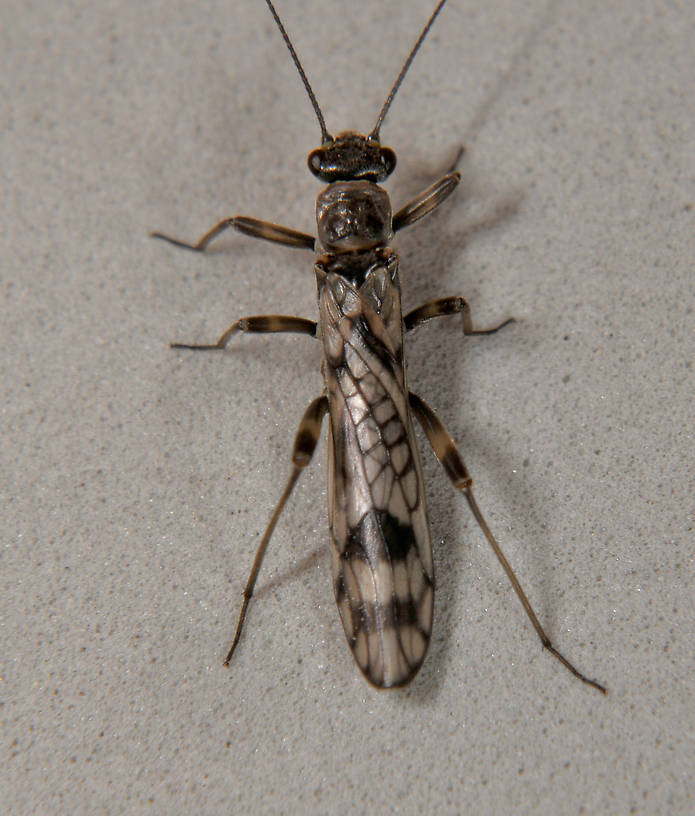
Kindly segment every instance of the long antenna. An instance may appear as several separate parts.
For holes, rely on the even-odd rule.
[[[395,96],[414,58],[440,11],[446,2],[446,0],[440,0],[424,28],[406,60],[384,104],[380,112],[375,126],[369,136],[369,138],[378,141],[380,128]]]
[[[265,0],[278,27],[309,96],[320,125],[322,140],[323,143],[333,140],[327,130],[322,112],[299,59],[287,33],[275,9],[271,0]],[[445,0],[442,0],[441,6]]]

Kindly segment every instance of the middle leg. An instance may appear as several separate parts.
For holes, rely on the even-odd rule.
[[[470,305],[462,296],[450,296],[428,302],[406,314],[404,318],[405,331],[410,331],[421,324],[434,318],[461,313],[462,318],[464,335],[482,335],[494,333],[508,324],[515,322],[515,318],[509,317],[495,327],[484,329],[474,329],[473,326]]]

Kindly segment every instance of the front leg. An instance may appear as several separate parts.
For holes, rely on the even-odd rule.
[[[392,221],[392,225],[395,232],[414,223],[441,205],[453,192],[459,184],[461,177],[460,172],[454,171],[449,173],[428,188],[394,214]]]
[[[449,170],[445,176],[425,190],[394,214],[392,223],[394,232],[410,225],[434,210],[453,193],[460,181],[461,175],[457,167],[466,149],[462,145],[457,152],[456,156]]]
[[[235,216],[222,220],[200,238],[197,243],[191,244],[156,231],[150,233],[150,237],[161,239],[179,247],[199,252],[203,252],[214,239],[228,228],[232,227],[249,236],[293,247],[313,250],[315,246],[315,240],[313,236],[282,226],[268,222],[244,216]]]
[[[195,350],[223,350],[234,335],[241,332],[262,333],[277,333],[281,332],[300,333],[316,337],[317,323],[306,318],[284,315],[261,315],[241,318],[237,321],[224,332],[216,343],[210,344],[194,344],[170,343],[171,348]]]
[[[488,329],[474,329],[473,326],[470,305],[462,296],[452,296],[434,300],[426,303],[408,313],[404,318],[405,331],[410,331],[421,324],[435,318],[460,313],[462,317],[464,335],[481,335],[494,333],[505,326],[515,321],[514,317],[509,317],[496,326]]]

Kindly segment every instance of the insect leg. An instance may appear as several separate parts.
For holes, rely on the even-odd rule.
[[[451,315],[460,313],[462,317],[464,335],[481,335],[494,333],[510,323],[515,322],[515,318],[509,317],[493,328],[483,329],[474,329],[473,326],[470,306],[464,297],[453,296],[434,300],[426,303],[408,313],[404,318],[404,324],[406,331],[410,331],[421,324],[436,317]]]
[[[449,169],[448,173],[452,173],[457,170],[459,163],[465,152],[465,146],[461,145],[458,150],[453,162]]]
[[[228,228],[232,227],[245,234],[253,237],[298,248],[314,249],[316,239],[312,236],[283,226],[244,216],[235,216],[221,221],[206,233],[194,245],[156,231],[150,233],[150,237],[159,238],[179,247],[195,251],[203,252],[216,237]]]
[[[223,350],[234,335],[241,332],[262,333],[270,333],[289,332],[305,334],[316,337],[317,322],[304,318],[285,315],[262,315],[242,318],[229,327],[214,344],[193,344],[171,343],[169,348],[177,348],[195,350]]]
[[[296,484],[303,469],[311,462],[320,434],[323,418],[328,408],[328,398],[324,395],[312,401],[301,420],[295,439],[292,457],[293,469],[284,490],[269,522],[255,556],[251,571],[244,589],[242,605],[233,642],[223,665],[228,665],[239,641],[249,602],[251,598],[261,565],[277,522]]]
[[[429,187],[393,215],[392,224],[394,232],[412,224],[435,209],[453,192],[460,182],[461,174],[457,170],[449,173]]]
[[[554,655],[574,676],[605,694],[606,688],[594,680],[587,677],[580,672],[554,647],[539,621],[520,583],[487,524],[472,493],[472,479],[454,443],[446,429],[434,412],[419,396],[409,392],[409,403],[422,427],[437,457],[455,487],[463,493],[477,522],[493,550],[511,583],[544,648]]]

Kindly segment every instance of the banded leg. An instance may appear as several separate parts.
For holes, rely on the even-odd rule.
[[[460,182],[461,176],[460,172],[453,170],[425,190],[393,215],[392,226],[395,232],[414,223],[440,206],[453,192]]]
[[[249,236],[294,247],[314,250],[315,244],[315,237],[286,227],[244,216],[236,216],[222,220],[200,238],[197,243],[191,244],[156,231],[150,233],[150,237],[161,239],[179,247],[199,252],[203,252],[212,241],[223,232],[231,227]]]
[[[324,395],[312,401],[304,413],[296,435],[292,456],[293,468],[284,490],[269,522],[255,556],[251,571],[244,589],[242,605],[233,641],[223,665],[228,665],[239,641],[249,602],[252,596],[260,568],[273,532],[280,516],[296,484],[303,469],[311,462],[320,434],[323,418],[328,408],[328,398]]]
[[[455,487],[463,493],[478,524],[488,541],[511,583],[544,648],[556,657],[572,674],[583,682],[606,694],[607,690],[604,686],[582,674],[554,647],[539,621],[520,583],[487,524],[472,493],[472,479],[454,443],[446,429],[431,408],[419,397],[411,392],[409,396],[410,406],[421,425],[437,457]]]
[[[304,318],[285,315],[262,315],[242,318],[229,327],[214,344],[193,344],[171,343],[170,348],[197,350],[224,350],[231,339],[235,334],[243,332],[260,333],[273,333],[288,332],[306,334],[315,338],[317,326],[316,322]]]
[[[495,333],[506,325],[515,322],[515,318],[509,317],[496,326],[488,329],[474,329],[473,326],[470,305],[462,296],[450,296],[428,302],[408,313],[404,318],[405,331],[410,331],[425,322],[434,318],[461,313],[462,318],[464,335],[482,335]]]

